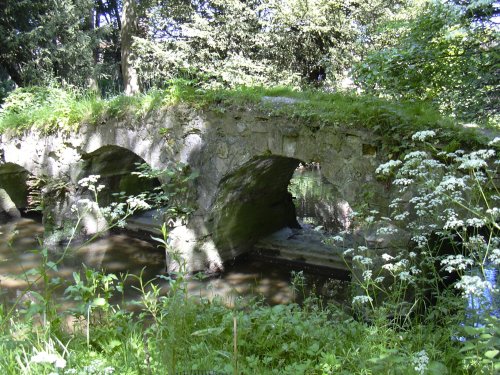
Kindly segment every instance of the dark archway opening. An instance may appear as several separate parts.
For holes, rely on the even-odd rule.
[[[301,160],[278,156],[260,156],[252,159],[236,171],[224,177],[220,184],[217,198],[212,211],[213,233],[215,242],[222,251],[229,251],[232,256],[237,256],[251,249],[258,240],[284,227],[290,227],[299,228],[295,213],[292,196],[288,191],[287,186],[296,168]]]
[[[285,263],[300,269],[308,269],[328,274],[337,273],[337,278],[346,278],[348,269],[341,256],[342,249],[326,243],[324,232],[316,231],[307,223],[298,223],[295,195],[299,191],[289,187],[292,177],[307,165],[297,159],[273,155],[255,157],[236,171],[228,175],[221,181],[217,198],[213,211],[213,233],[215,242],[221,252],[221,256],[226,260],[245,254],[267,261]],[[329,203],[322,202],[320,197],[312,207],[332,223],[332,231],[340,231],[347,223],[339,221],[337,196],[333,192]]]
[[[138,167],[146,163],[143,159],[131,151],[122,147],[109,145],[102,147],[91,153],[82,156],[83,161],[82,170],[80,174],[79,179],[93,175],[100,175],[99,183],[105,186],[99,193],[99,206],[104,207],[114,202],[117,202],[129,196],[135,196],[144,193],[151,193],[159,191],[161,187],[161,182],[156,178],[145,178],[137,175]],[[158,231],[161,226],[162,220],[161,212],[157,208],[146,211],[138,212],[127,220],[127,229],[137,232],[137,236],[149,238],[149,233]]]
[[[290,181],[288,189],[293,196],[297,215],[297,220],[302,227],[315,230],[330,235],[335,235],[341,232],[345,232],[349,230],[351,225],[351,220],[350,216],[352,212],[351,208],[348,202],[340,198],[339,194],[335,186],[326,179],[322,172],[320,163],[316,162],[306,163],[302,163],[297,167]]]
[[[7,163],[0,165],[0,221],[7,221],[14,218],[19,218],[21,214],[25,215],[28,210],[28,186],[27,182],[30,174],[25,168],[13,163]]]
[[[82,172],[78,179],[92,175],[99,175],[101,184],[105,186],[101,193],[101,198],[100,203],[104,205],[114,202],[117,198],[112,194],[123,192],[128,196],[135,195],[152,190],[162,185],[158,179],[152,179],[142,178],[135,174],[139,165],[145,163],[143,159],[131,151],[127,149],[117,146],[104,146],[93,152],[82,156],[83,161]]]

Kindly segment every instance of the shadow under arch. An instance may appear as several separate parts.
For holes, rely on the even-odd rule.
[[[100,205],[106,205],[117,200],[113,193],[124,192],[126,196],[139,194],[143,192],[148,192],[162,185],[157,178],[142,178],[132,172],[137,172],[139,164],[146,164],[145,160],[133,152],[123,147],[112,145],[106,145],[90,153],[82,155],[82,162],[78,180],[91,175],[100,175],[99,183],[104,185],[105,187],[100,194]]]
[[[217,247],[221,253],[221,257],[226,260],[234,257],[252,249],[253,245],[260,239],[284,227],[300,228],[297,219],[292,195],[288,192],[288,186],[295,170],[301,161],[295,158],[273,155],[255,157],[236,170],[224,177],[220,182],[215,202],[212,207],[210,220],[212,236]]]
[[[0,165],[0,219],[6,219],[20,217],[21,213],[26,211],[28,207],[28,186],[27,182],[30,175],[29,171],[17,164],[13,163],[5,163]]]

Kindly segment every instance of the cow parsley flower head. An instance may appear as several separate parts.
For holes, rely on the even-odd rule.
[[[429,138],[433,138],[436,134],[435,131],[430,130],[426,130],[424,131],[420,131],[413,134],[412,139],[412,140],[417,141],[424,141]]]
[[[399,160],[392,160],[380,165],[376,170],[376,172],[377,174],[388,175],[397,167],[403,163]]]
[[[500,265],[500,250],[499,248],[495,248],[493,249],[492,249],[489,255],[489,259],[492,264],[496,266]]]
[[[352,299],[352,303],[353,305],[358,304],[363,305],[361,304],[371,303],[373,300],[370,296],[362,295],[358,296],[356,296]]]
[[[445,269],[449,274],[458,270],[462,271],[471,266],[474,264],[473,260],[469,258],[467,258],[460,254],[456,254],[458,255],[450,255],[441,261],[441,265],[446,267]]]
[[[38,352],[33,356],[31,358],[31,362],[36,363],[43,363],[52,364],[57,368],[64,368],[66,365],[66,360],[59,355],[54,353],[50,353],[45,351],[40,351],[42,352]]]
[[[82,186],[83,187],[88,187],[92,185],[95,185],[100,178],[102,176],[98,175],[90,175],[87,177],[83,178],[78,181],[78,185]]]
[[[490,146],[492,146],[498,144],[500,145],[500,137],[495,137],[495,138],[487,144]]]
[[[368,281],[371,280],[372,276],[372,270],[364,270],[362,276],[364,281]]]
[[[461,289],[464,297],[475,296],[479,297],[483,295],[486,290],[492,290],[491,282],[484,280],[478,276],[474,276],[464,275],[459,282],[456,283],[455,288]]]
[[[422,350],[421,352],[415,353],[412,359],[412,363],[416,372],[421,375],[424,374],[427,368],[429,362],[429,358],[425,350]]]

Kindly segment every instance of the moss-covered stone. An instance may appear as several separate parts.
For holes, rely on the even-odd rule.
[[[243,249],[248,249],[260,238],[284,227],[297,227],[298,225],[291,194],[287,190],[288,184],[300,160],[279,156],[258,156],[248,162],[236,171],[225,177],[220,185],[218,197],[212,212],[214,225],[213,231],[215,243],[222,248],[233,250],[238,253]]]

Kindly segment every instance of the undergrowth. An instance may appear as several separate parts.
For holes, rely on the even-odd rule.
[[[238,300],[234,307],[228,307],[221,299],[209,300],[188,295],[186,289],[178,286],[186,279],[171,280],[171,291],[165,296],[153,282],[143,283],[139,275],[137,288],[142,293],[134,312],[110,302],[114,294],[121,294],[122,279],[86,268],[81,277],[76,275],[74,282],[67,285],[67,298],[73,301],[75,308],[64,310],[56,300],[32,302],[18,307],[12,314],[7,314],[5,305],[0,307],[0,368],[7,374],[173,374],[197,370],[212,371],[222,374],[419,374],[416,368],[419,356],[424,351],[426,358],[426,374],[454,374],[469,373],[463,363],[462,343],[450,339],[456,332],[445,325],[419,324],[403,329],[393,326],[382,313],[377,321],[369,323],[353,319],[334,305],[323,305],[319,299],[310,296],[303,304],[267,306],[257,300],[250,301]],[[37,303],[59,312],[43,323],[33,305]],[[71,330],[66,326],[65,321],[73,322]]]
[[[146,93],[133,96],[120,95],[104,98],[96,94],[52,87],[31,87],[18,89],[11,93],[0,110],[0,133],[10,129],[20,132],[33,128],[49,133],[59,130],[77,131],[81,124],[105,124],[109,119],[132,118],[139,119],[158,109],[182,103],[186,103],[196,109],[208,108],[217,110],[234,109],[250,109],[259,111],[268,116],[276,116],[287,117],[301,122],[314,129],[325,126],[348,128],[367,128],[395,143],[401,143],[415,131],[438,128],[443,129],[442,136],[448,135],[460,144],[466,144],[477,138],[477,134],[472,130],[455,125],[452,119],[441,116],[437,110],[424,102],[398,102],[352,93],[326,93],[318,90],[298,91],[285,87],[268,88],[262,87],[242,87],[230,90],[209,90],[200,88],[192,81],[177,80],[171,82],[163,89],[153,89]],[[279,96],[295,99],[292,103],[284,104],[262,98]]]

